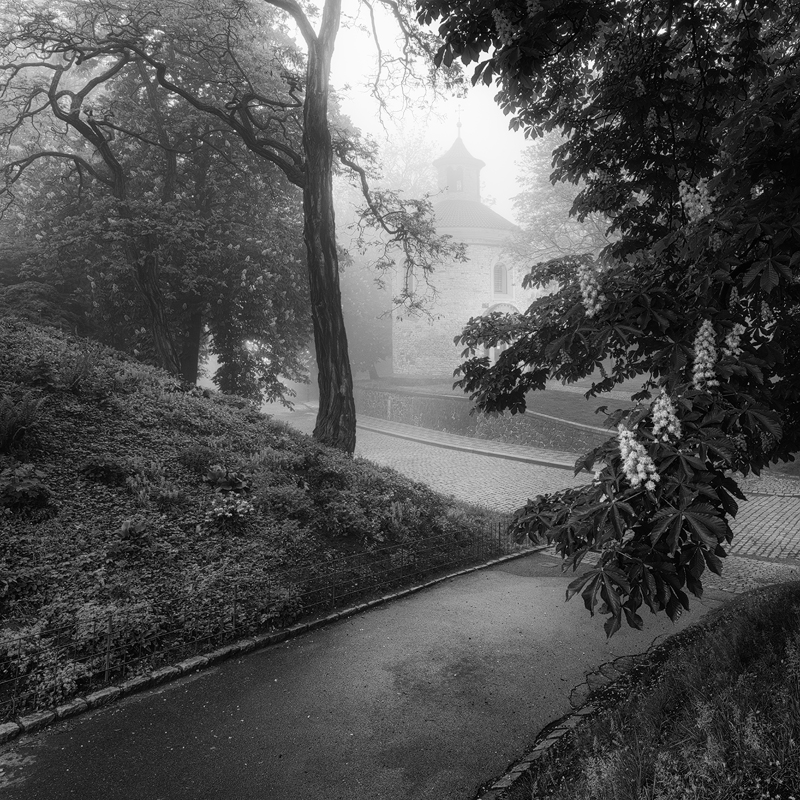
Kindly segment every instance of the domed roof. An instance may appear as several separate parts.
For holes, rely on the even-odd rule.
[[[473,166],[479,170],[486,165],[483,161],[471,155],[465,145],[459,134],[453,144],[447,152],[432,162],[438,168],[444,165],[451,164],[461,164]]]
[[[490,208],[478,201],[454,197],[447,197],[434,205],[437,227],[442,228],[477,228],[513,231],[518,227]]]

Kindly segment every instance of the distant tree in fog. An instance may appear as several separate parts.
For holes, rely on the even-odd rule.
[[[538,262],[563,256],[577,256],[586,253],[598,254],[610,241],[606,233],[609,222],[602,214],[590,213],[581,221],[573,212],[573,206],[580,190],[580,185],[551,179],[553,172],[553,155],[556,148],[564,143],[564,138],[552,132],[532,141],[522,153],[518,167],[518,181],[524,189],[512,199],[520,229],[510,246],[516,256],[530,266]]]

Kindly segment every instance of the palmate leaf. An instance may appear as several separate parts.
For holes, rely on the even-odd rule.
[[[722,564],[721,560],[716,553],[713,553],[707,550],[703,550],[702,554],[706,564],[711,571],[712,572],[717,575],[722,575]],[[721,550],[721,547],[716,549]]]
[[[690,527],[697,535],[706,548],[713,550],[719,542],[726,539],[731,532],[727,523],[712,506],[705,504],[696,504],[681,513]]]
[[[684,570],[684,576],[688,590],[701,599],[703,592],[703,587],[700,579],[706,567],[703,555],[703,548],[698,545],[694,547],[685,548],[681,558],[681,562]]]
[[[623,605],[622,608],[629,626],[638,630],[643,630],[643,621],[640,615],[626,605]]]
[[[783,430],[780,418],[775,412],[763,408],[755,409],[751,408],[746,411],[744,415],[747,419],[749,424],[756,429],[761,428],[771,434],[776,440],[780,440],[783,435]]]
[[[566,599],[568,600],[580,592],[586,608],[593,616],[598,604],[598,593],[602,603],[598,611],[611,615],[604,625],[607,636],[611,637],[621,626],[623,611],[630,624],[634,627],[641,627],[641,620],[632,609],[623,607],[622,597],[630,595],[631,586],[626,575],[615,566],[602,565],[583,574],[571,582],[567,588]]]
[[[725,487],[720,486],[716,488],[716,493],[723,510],[730,517],[734,518],[738,512],[738,505]]]
[[[568,586],[566,592],[566,600],[570,599],[580,591],[586,608],[594,616],[594,609],[597,603],[596,596],[600,587],[601,577],[600,570],[595,569],[586,572],[571,582]]]
[[[746,497],[736,481],[728,475],[722,475],[718,480],[718,487],[721,487],[729,493],[741,500],[746,500]]]
[[[653,517],[653,525],[649,535],[651,544],[655,545],[664,533],[676,519],[680,520],[680,512],[674,509],[660,509]]]

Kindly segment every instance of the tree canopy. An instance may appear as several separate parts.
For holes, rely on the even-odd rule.
[[[460,339],[466,348],[459,383],[484,411],[522,411],[528,391],[543,389],[548,378],[570,381],[596,375],[590,396],[641,375],[636,409],[609,415],[616,435],[576,464],[577,471],[599,465],[591,486],[531,500],[516,516],[520,535],[547,535],[576,568],[589,549],[601,549],[600,563],[574,581],[567,595],[580,592],[588,609],[606,614],[609,636],[625,621],[639,628],[642,604],[675,618],[690,604],[685,589],[700,597],[704,569],[719,570],[732,534],[729,522],[743,496],[734,476],[792,456],[800,447],[800,285],[800,39],[800,4],[786,0],[677,0],[532,0],[522,3],[420,1],[420,20],[440,23],[439,63],[477,62],[472,80],[498,83],[497,99],[515,126],[533,137],[555,129],[567,138],[555,151],[553,180],[583,182],[574,205],[579,219],[592,212],[606,216],[614,239],[599,257],[566,257],[535,265],[526,280],[540,286],[556,280],[559,288],[517,317],[471,320]],[[479,355],[481,346],[510,345],[494,366]]]
[[[287,181],[302,192],[303,236],[320,393],[320,406],[314,436],[321,441],[352,453],[355,443],[355,415],[347,342],[341,308],[331,174],[339,163],[357,173],[365,192],[368,211],[401,249],[404,259],[420,259],[422,270],[430,268],[428,252],[445,253],[448,244],[435,234],[425,205],[398,203],[396,194],[371,195],[368,186],[370,150],[347,123],[332,118],[330,68],[342,12],[340,0],[326,0],[319,13],[292,0],[185,0],[181,2],[108,2],[97,0],[52,6],[39,1],[10,3],[4,20],[9,26],[4,41],[9,82],[29,67],[25,54],[32,50],[43,55],[34,66],[46,74],[61,75],[68,66],[101,71],[78,91],[65,86],[48,99],[61,124],[81,134],[87,143],[87,157],[71,156],[70,164],[107,183],[124,220],[132,213],[125,171],[113,152],[114,124],[87,107],[86,98],[94,87],[135,63],[151,87],[168,94],[168,105],[184,104],[205,116],[210,127],[234,134],[251,153],[281,170]],[[160,361],[175,371],[179,360],[171,343],[156,279],[158,265],[152,240],[146,236],[128,240],[128,258],[151,313]],[[405,81],[415,77],[414,59],[431,52],[437,39],[415,23],[408,4],[388,1],[384,4],[404,41],[400,55],[378,48],[380,68],[374,86],[376,91],[393,63]],[[23,119],[39,105],[38,93],[22,111]]]
[[[5,79],[0,107],[5,122],[0,127],[6,149],[4,174],[5,226],[13,225],[18,235],[36,240],[36,253],[24,274],[58,287],[67,298],[79,300],[87,314],[85,331],[113,345],[151,359],[193,383],[197,377],[199,348],[207,335],[222,364],[216,378],[224,389],[255,397],[282,398],[286,390],[278,377],[300,378],[300,358],[310,334],[306,274],[302,266],[302,219],[298,192],[277,167],[249,152],[236,133],[214,124],[207,114],[174,99],[158,85],[142,59],[126,52],[91,54],[81,60],[74,51],[53,55],[52,46],[63,39],[65,18],[24,16],[3,28]],[[240,45],[262,71],[269,72],[281,48],[288,63],[295,57],[289,39],[271,26],[262,25],[255,54],[253,37]],[[228,97],[218,86],[217,61],[181,55],[192,85],[210,99]],[[221,33],[210,26],[204,35],[210,40]]]

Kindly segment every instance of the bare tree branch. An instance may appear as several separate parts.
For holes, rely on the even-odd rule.
[[[316,46],[318,39],[317,35],[307,17],[298,3],[293,0],[265,0],[268,4],[285,11],[290,14],[297,25],[308,47],[312,48]],[[323,22],[323,28],[325,27]]]

